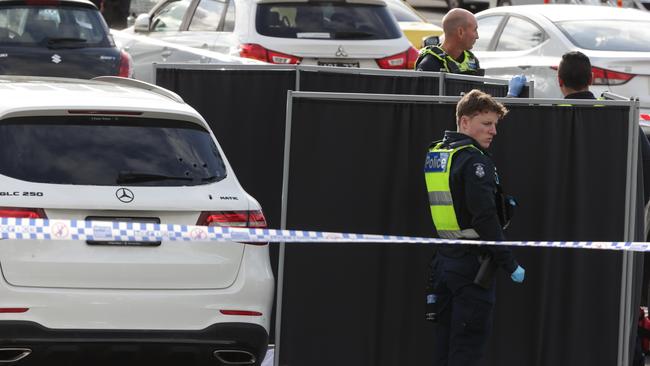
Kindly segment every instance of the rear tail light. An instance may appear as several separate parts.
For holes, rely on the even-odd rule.
[[[408,67],[409,55],[412,47],[407,51],[380,59],[377,59],[376,61],[379,67],[383,69],[404,69]],[[413,59],[413,64],[415,61]]]
[[[620,85],[626,83],[636,75],[631,74],[608,70],[596,67],[592,67],[592,72],[593,78],[592,85]]]
[[[47,217],[43,209],[39,208],[26,208],[4,207],[0,207],[0,217],[14,218],[41,219],[46,219]]]
[[[645,121],[650,121],[650,115],[648,114],[640,114],[640,118]]]
[[[0,308],[0,313],[24,313],[28,311],[30,309],[28,308]]]
[[[295,56],[278,52],[277,51],[269,50],[257,44],[244,44],[240,46],[240,56],[245,58],[249,58],[265,62],[277,64],[299,64],[302,58]]]
[[[94,115],[98,114],[103,115],[116,115],[137,116],[142,115],[143,112],[135,111],[123,111],[101,110],[68,110],[69,115],[70,114],[79,114],[83,115],[88,114]]]
[[[414,70],[415,68],[415,64],[419,56],[419,52],[416,48],[412,47],[410,47],[407,51],[407,69]]]
[[[623,84],[627,82],[635,76],[634,74],[631,74],[614,71],[596,67],[592,67],[592,85],[619,85]],[[552,66],[551,69],[558,71],[558,66]]]
[[[204,226],[220,226],[235,227],[258,228],[266,228],[267,226],[265,218],[262,211],[206,211],[202,212],[197,222],[197,225]]]
[[[121,49],[120,56],[120,60],[119,71],[118,76],[129,78],[133,76],[133,64],[131,56],[125,51]]]
[[[201,213],[197,222],[197,225],[204,226],[221,226],[230,227],[253,228],[266,228],[267,226],[265,216],[261,210],[256,210],[254,211],[205,211]],[[247,242],[247,244],[261,245],[265,245],[268,243],[262,242]]]
[[[239,310],[231,310],[221,309],[220,312],[225,315],[247,316],[260,316],[264,315],[262,313],[257,311]]]

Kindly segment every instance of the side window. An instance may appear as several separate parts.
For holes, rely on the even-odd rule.
[[[226,4],[222,1],[216,0],[201,0],[198,5],[192,17],[189,27],[189,31],[217,31],[218,29],[220,20]]]
[[[498,51],[518,51],[530,49],[538,45],[544,41],[545,37],[544,32],[534,24],[521,18],[515,17],[510,17],[507,22],[495,49]]]
[[[176,1],[173,1],[166,4],[156,12],[152,18],[151,23],[152,24],[151,29],[152,32],[177,31],[179,30],[185,13],[190,3],[190,0],[180,0]]]
[[[235,4],[234,0],[229,0],[226,12],[224,19],[223,27],[222,31],[227,32],[232,32],[234,31],[235,23]]]
[[[494,37],[498,27],[502,20],[504,16],[489,16],[481,18],[477,21],[478,25],[478,30],[479,38],[474,45],[473,50],[478,51],[484,51],[488,50],[488,46]]]

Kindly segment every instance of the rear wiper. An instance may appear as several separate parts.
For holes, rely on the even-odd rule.
[[[341,31],[339,32],[335,32],[335,38],[338,39],[348,39],[365,38],[372,37],[376,35],[373,33],[366,32],[362,31]]]
[[[77,38],[65,37],[63,38],[47,38],[47,44],[49,48],[75,48],[84,47],[87,40],[82,38]]]
[[[117,184],[125,183],[144,182],[153,181],[172,180],[191,181],[195,180],[193,178],[184,176],[170,176],[152,173],[124,171],[119,173],[116,182]]]

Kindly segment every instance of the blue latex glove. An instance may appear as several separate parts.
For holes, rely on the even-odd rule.
[[[526,76],[522,74],[520,75],[513,76],[509,83],[507,95],[509,97],[518,97],[521,92],[527,81]]]
[[[524,281],[525,275],[525,270],[523,267],[519,266],[518,266],[515,271],[511,274],[511,278],[514,282],[521,283]]]

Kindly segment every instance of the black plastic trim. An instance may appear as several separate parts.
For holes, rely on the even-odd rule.
[[[215,324],[201,330],[125,330],[51,329],[34,322],[24,321],[0,321],[0,348],[28,348],[33,352],[27,357],[13,364],[24,366],[37,365],[117,365],[121,366],[134,365],[177,365],[181,366],[202,365],[222,365],[213,354],[215,350],[242,350],[252,353],[257,361],[253,365],[260,365],[265,356],[268,344],[268,334],[262,326],[246,323],[225,323]]]

